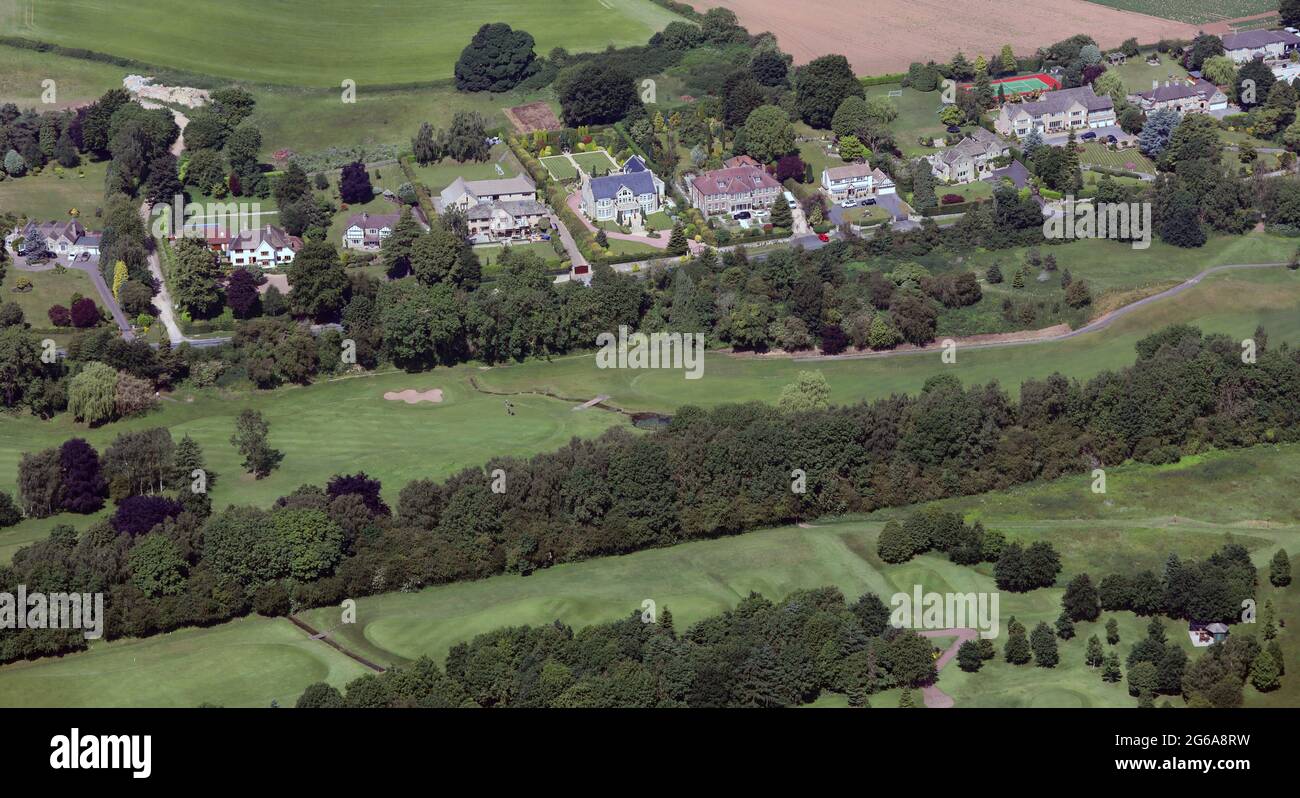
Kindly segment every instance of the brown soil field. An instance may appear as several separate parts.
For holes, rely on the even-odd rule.
[[[1055,0],[1051,3],[1031,3],[1026,0],[790,0],[688,0],[698,11],[721,6],[732,10],[751,33],[774,31],[783,49],[793,54],[799,64],[827,54],[845,54],[859,75],[875,75],[905,71],[912,61],[948,61],[959,49],[973,62],[978,55],[993,56],[1007,43],[1019,55],[1028,55],[1038,48],[1080,33],[1091,35],[1102,48],[1113,47],[1132,36],[1145,45],[1163,38],[1193,38],[1198,30],[1196,26],[1093,4],[1084,0]]]
[[[520,133],[529,133],[540,130],[544,131],[559,130],[563,128],[562,124],[548,104],[544,102],[539,101],[509,108],[504,110],[505,115]]]

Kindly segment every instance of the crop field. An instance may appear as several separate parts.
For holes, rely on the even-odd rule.
[[[701,618],[727,610],[753,590],[775,599],[796,590],[834,584],[852,599],[868,590],[885,598],[919,584],[926,591],[994,591],[990,565],[967,569],[932,553],[900,565],[886,565],[876,555],[876,538],[885,520],[909,512],[899,509],[863,518],[821,521],[809,528],[788,527],[557,566],[524,578],[514,575],[359,599],[356,625],[341,625],[337,608],[319,608],[301,614],[306,623],[331,633],[345,647],[382,664],[402,664],[426,653],[440,662],[453,644],[498,627],[560,621],[578,628],[636,612],[647,597],[672,612],[679,633]],[[1246,546],[1259,566],[1281,545],[1294,552],[1300,544],[1300,514],[1292,498],[1300,487],[1300,446],[1264,447],[1203,455],[1166,467],[1131,465],[1110,469],[1106,498],[1092,494],[1086,477],[1073,477],[992,494],[944,502],[1017,541],[1049,540],[1062,554],[1063,570],[1056,587],[1023,594],[1000,593],[1001,632],[1012,614],[1028,626],[1056,619],[1065,582],[1083,570],[1095,575],[1160,567],[1172,550],[1187,559],[1207,556],[1229,537]],[[0,667],[0,704],[19,704],[39,686],[42,701],[70,705],[192,705],[205,701],[234,706],[284,704],[314,680],[339,684],[360,674],[358,665],[280,620],[250,618],[203,630],[187,629],[153,638],[96,645],[87,653]],[[1061,664],[1053,670],[1010,666],[998,658],[976,675],[945,668],[938,684],[962,706],[1132,706],[1124,686],[1107,684],[1082,662],[1085,642],[1110,615],[1096,624],[1080,623],[1074,640],[1060,642]],[[1272,598],[1291,627],[1300,608],[1300,586],[1282,591],[1263,585],[1256,599]],[[1147,620],[1115,612],[1121,631],[1121,659],[1144,633]],[[1265,696],[1247,688],[1249,704],[1282,705],[1295,700],[1294,680],[1285,680],[1282,691]],[[1295,631],[1281,636],[1288,658],[1300,651]],[[1169,639],[1188,643],[1183,626],[1166,621]],[[871,697],[877,706],[892,706],[897,697],[887,693]],[[835,696],[824,696],[820,706],[840,705]]]
[[[217,4],[188,5],[181,10],[167,0],[141,0],[128,4],[107,0],[43,0],[36,2],[31,23],[23,13],[35,0],[0,0],[0,28],[13,35],[73,47],[81,47],[201,74],[261,83],[336,88],[350,78],[362,92],[366,85],[424,83],[450,78],[460,52],[483,23],[504,22],[533,34],[539,54],[558,46],[576,52],[642,44],[678,16],[646,0],[566,0],[561,11],[555,4],[513,0],[485,0],[468,4],[459,0],[389,0],[380,6],[362,7],[344,0],[270,4],[256,0],[234,0]]]
[[[1277,3],[1270,0],[1089,0],[1094,3],[1116,9],[1195,24],[1219,22],[1277,10]]]
[[[1113,47],[1131,36],[1142,42],[1154,42],[1162,38],[1193,38],[1197,29],[1192,24],[1119,10],[1084,0],[1058,0],[1047,10],[1037,9],[1027,14],[1024,0],[986,0],[953,4],[950,0],[874,0],[866,17],[858,0],[827,0],[810,9],[809,4],[775,0],[689,0],[698,11],[720,6],[733,10],[750,31],[776,31],[782,49],[793,54],[797,63],[804,63],[824,54],[844,54],[860,76],[905,72],[911,62],[932,60],[947,62],[959,50],[968,53],[996,53],[1003,44],[1010,44],[1019,56],[1085,31],[1103,47]],[[1194,5],[1198,0],[1171,0],[1178,5]]]

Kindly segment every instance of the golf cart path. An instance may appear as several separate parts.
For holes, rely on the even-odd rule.
[[[1009,333],[994,340],[988,340],[989,336],[974,336],[967,338],[953,338],[959,349],[967,350],[996,348],[1061,341],[1106,329],[1122,318],[1147,306],[1176,296],[1194,287],[1211,275],[1232,270],[1275,268],[1288,266],[1284,261],[1260,263],[1229,264],[1210,267],[1179,284],[1101,315],[1080,328],[1071,330],[1064,325],[1038,330]],[[933,346],[919,347],[905,344],[895,349],[878,352],[858,352],[835,355],[791,355],[783,353],[762,354],[727,352],[734,357],[767,358],[786,357],[801,362],[884,358],[934,352]]]
[[[950,628],[948,629],[920,631],[920,636],[928,638],[956,636],[956,640],[940,656],[935,663],[936,672],[939,671],[955,657],[960,646],[966,641],[977,639],[978,631],[972,628]],[[924,705],[928,708],[951,708],[955,703],[954,699],[932,683],[922,688]]]

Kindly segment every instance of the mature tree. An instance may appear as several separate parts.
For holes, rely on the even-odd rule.
[[[414,218],[409,208],[403,208],[391,233],[381,244],[381,260],[390,279],[398,279],[405,276],[411,272],[411,259],[414,245],[422,236],[421,228]]]
[[[1206,234],[1200,222],[1200,209],[1195,195],[1190,191],[1180,186],[1174,186],[1163,203],[1157,226],[1157,231],[1161,239],[1166,243],[1185,248],[1200,247],[1206,242]]]
[[[1101,609],[1097,591],[1087,573],[1083,573],[1071,580],[1068,584],[1062,600],[1062,606],[1067,616],[1073,621],[1094,621],[1099,617]]]
[[[1269,582],[1276,587],[1287,587],[1291,581],[1291,571],[1288,554],[1285,549],[1279,549],[1270,560],[1269,571]]]
[[[177,501],[166,497],[153,495],[132,495],[118,501],[117,508],[110,521],[114,529],[120,533],[135,537],[143,535],[168,519],[178,516],[185,508]]]
[[[728,128],[737,129],[744,124],[753,110],[763,105],[765,100],[764,92],[757,81],[745,71],[737,71],[728,77],[722,86],[722,118]]]
[[[257,314],[259,302],[258,284],[259,276],[244,268],[238,268],[231,273],[225,291],[226,302],[236,319],[249,319]]]
[[[346,705],[343,696],[336,688],[322,681],[308,686],[295,704],[295,708],[341,708]]]
[[[413,280],[400,280],[387,283],[380,289],[379,302],[381,323],[384,333],[383,344],[388,356],[401,367],[416,370],[427,368],[441,362],[449,362],[463,333],[459,310],[452,287],[446,283],[429,286]]]
[[[795,77],[796,97],[796,109],[801,119],[813,127],[821,129],[829,128],[836,112],[844,100],[850,96],[865,96],[863,86],[856,78],[846,58],[841,55],[828,55],[816,59],[798,69]]]
[[[1104,652],[1100,639],[1094,634],[1088,638],[1085,656],[1085,663],[1090,667],[1099,667],[1103,664]]]
[[[827,408],[830,389],[825,376],[821,371],[799,371],[796,381],[787,385],[782,389],[777,406],[784,412],[802,412]]]
[[[761,85],[769,87],[784,86],[787,80],[789,67],[786,55],[777,48],[773,47],[768,47],[757,50],[750,61],[749,68],[750,72]]]
[[[1018,665],[1028,663],[1031,658],[1031,648],[1024,625],[1012,616],[1007,625],[1008,633],[1008,640],[1004,648],[1004,656],[1007,662]]]
[[[96,326],[103,320],[103,315],[94,301],[88,297],[82,297],[73,302],[70,312],[70,319],[74,327],[81,328],[88,328]]]
[[[1138,147],[1147,157],[1156,158],[1162,153],[1172,137],[1174,130],[1181,119],[1181,115],[1175,110],[1170,108],[1162,108],[1149,114],[1138,138]]]
[[[344,166],[341,173],[339,188],[340,197],[343,202],[350,204],[363,204],[371,201],[375,195],[369,174],[363,162],[355,161]]]
[[[52,448],[33,453],[23,453],[18,468],[18,494],[21,505],[25,514],[34,518],[43,518],[48,517],[60,511],[60,498],[62,493],[60,455],[60,448]]]
[[[764,105],[755,108],[737,136],[737,150],[747,152],[756,161],[766,164],[794,151],[794,126],[790,124],[790,119],[784,111],[774,105]]]
[[[91,362],[72,378],[68,391],[68,411],[78,420],[84,421],[91,426],[101,424],[112,419],[116,410],[116,390],[118,375],[114,369],[100,362]]]
[[[1256,106],[1264,104],[1276,80],[1271,68],[1261,60],[1252,60],[1240,66],[1233,84],[1235,97],[1239,105],[1248,110]]]
[[[411,270],[419,281],[427,285],[445,284],[458,285],[461,281],[462,251],[466,245],[463,240],[442,224],[435,224],[430,231],[416,237],[410,247],[409,264]]]
[[[776,228],[787,230],[791,229],[793,225],[793,214],[789,206],[782,198],[778,198],[772,208],[770,220],[772,225]]]
[[[481,114],[473,111],[456,111],[442,141],[444,154],[460,162],[477,161],[486,161],[490,155],[492,149],[488,143],[487,119]]]
[[[226,165],[220,152],[215,149],[198,149],[190,152],[185,174],[185,184],[194,187],[203,193],[211,193],[220,184],[224,189],[226,172]],[[190,145],[187,128],[187,145]]]
[[[184,591],[187,564],[176,545],[166,534],[160,532],[141,536],[131,548],[128,557],[128,565],[133,585],[148,596],[178,595]]]
[[[482,26],[463,50],[455,66],[456,89],[468,92],[488,91],[498,93],[511,90],[537,70],[534,38],[525,31],[515,31],[507,23],[490,23]]]
[[[1185,50],[1184,59],[1184,64],[1188,70],[1201,70],[1205,61],[1212,57],[1224,55],[1225,49],[1221,37],[1211,34],[1199,33],[1193,40],[1190,46]]]
[[[1030,644],[1036,666],[1046,668],[1054,668],[1059,661],[1059,655],[1057,646],[1056,637],[1051,628],[1044,622],[1039,622],[1030,635]]]
[[[85,514],[95,512],[102,508],[107,494],[107,482],[102,474],[98,452],[82,438],[74,438],[64,442],[59,451],[61,496],[59,505],[66,511]]]
[[[632,77],[612,60],[599,59],[566,70],[556,81],[564,122],[570,127],[607,124],[619,121],[640,103]]]
[[[289,576],[300,581],[311,581],[327,575],[341,559],[344,534],[339,525],[320,509],[278,508],[272,514],[273,533],[277,536],[288,555]]]
[[[349,281],[334,244],[326,241],[308,241],[295,257],[288,271],[288,280],[292,290],[289,295],[290,305],[294,314],[320,320],[331,317],[344,307]]]
[[[234,433],[230,442],[244,458],[242,464],[245,470],[259,479],[269,475],[279,464],[283,457],[283,453],[270,447],[268,441],[269,425],[258,410],[244,408],[237,419]]]
[[[207,247],[202,239],[185,237],[178,240],[175,249],[175,260],[171,282],[173,296],[177,307],[195,319],[211,318],[220,312],[223,302],[219,281],[221,277],[221,269],[213,252]]]
[[[422,123],[416,135],[412,140],[412,152],[417,162],[422,166],[438,162],[443,158],[443,147],[435,135],[432,125],[427,121]]]
[[[959,668],[966,672],[978,672],[982,666],[984,659],[979,646],[974,640],[966,640],[959,646],[957,654],[957,660]]]
[[[686,255],[689,251],[689,244],[682,224],[679,220],[674,226],[671,236],[665,251],[669,256],[680,257]]]

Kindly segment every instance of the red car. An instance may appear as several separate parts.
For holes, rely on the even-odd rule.
[[[830,238],[828,234],[824,233],[820,233],[822,234],[818,234],[818,239],[822,242],[829,242]]]

